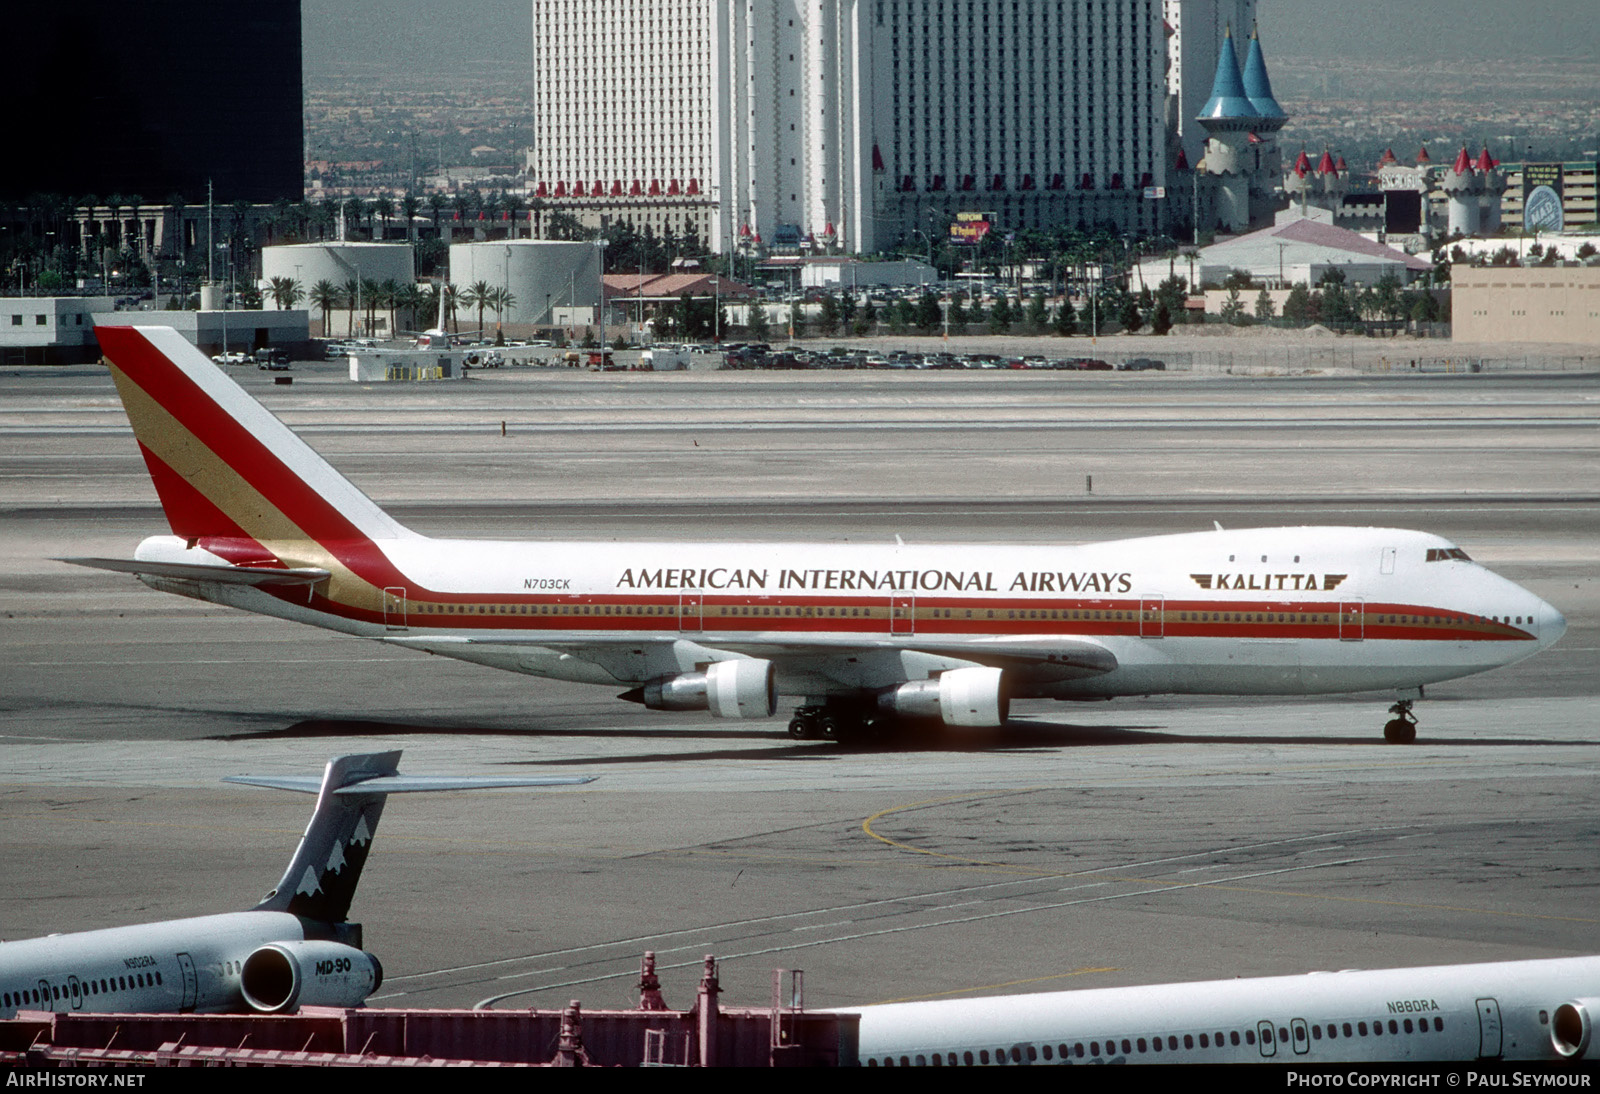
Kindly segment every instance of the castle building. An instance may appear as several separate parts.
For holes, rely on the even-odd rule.
[[[1484,145],[1475,157],[1464,145],[1449,165],[1435,163],[1424,145],[1413,164],[1402,163],[1390,148],[1382,154],[1368,183],[1357,187],[1342,157],[1335,161],[1327,151],[1314,168],[1304,149],[1283,177],[1283,189],[1303,216],[1320,209],[1325,219],[1342,227],[1373,233],[1414,253],[1429,248],[1443,235],[1487,236],[1500,230],[1508,176]]]
[[[1163,0],[1163,15],[1167,40],[1166,80],[1168,97],[1167,125],[1174,139],[1174,160],[1180,147],[1186,163],[1196,163],[1203,159],[1207,134],[1198,119],[1209,98],[1225,35],[1230,27],[1250,27],[1256,24],[1257,0]]]
[[[1271,222],[1276,202],[1275,192],[1280,170],[1277,136],[1289,118],[1273,95],[1258,34],[1252,32],[1244,66],[1239,65],[1230,29],[1225,32],[1216,67],[1211,94],[1196,119],[1207,135],[1203,160],[1199,167],[1215,195],[1211,212],[1217,228],[1234,234]]]

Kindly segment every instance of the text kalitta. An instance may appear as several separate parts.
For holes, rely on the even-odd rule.
[[[629,567],[618,576],[615,586],[620,589],[717,590],[724,589],[919,592],[1000,592],[1003,585],[994,572],[933,569],[868,570],[860,569],[763,569],[731,567],[672,568]],[[1133,586],[1131,573],[1032,571],[1016,573],[1004,586],[1005,591],[1043,593],[1093,592],[1102,594],[1130,592]]]

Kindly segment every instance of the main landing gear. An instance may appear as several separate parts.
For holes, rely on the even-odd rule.
[[[893,719],[877,713],[870,707],[841,704],[800,706],[788,726],[789,735],[796,739],[828,739],[844,744],[863,742],[878,737],[892,725]]]
[[[1389,712],[1395,716],[1384,726],[1384,737],[1387,742],[1393,744],[1409,744],[1415,742],[1417,731],[1417,719],[1412,713],[1413,699],[1403,699],[1398,701],[1389,708]]]

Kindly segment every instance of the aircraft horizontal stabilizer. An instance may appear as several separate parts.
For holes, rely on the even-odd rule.
[[[597,776],[498,777],[406,776],[395,775],[376,777],[336,788],[332,792],[341,796],[458,790],[579,785],[595,781]],[[225,782],[307,793],[319,793],[324,779],[318,776],[290,776],[240,775],[223,777]]]
[[[226,782],[319,794],[314,816],[280,882],[252,911],[279,911],[326,923],[344,923],[389,793],[571,785],[593,782],[594,776],[411,776],[398,773],[400,750],[386,752],[338,756],[328,762],[322,776],[290,775],[242,775],[225,777]]]
[[[209,565],[79,557],[55,559],[65,563],[110,571],[171,579],[259,587],[272,587],[312,585],[330,579],[329,571],[316,568],[297,568]]]

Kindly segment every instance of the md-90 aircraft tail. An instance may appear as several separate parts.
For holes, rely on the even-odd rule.
[[[379,959],[362,949],[362,927],[346,920],[387,794],[400,792],[574,785],[593,781],[593,776],[507,777],[405,776],[397,773],[400,751],[334,757],[322,776],[250,775],[228,777],[226,781],[318,794],[317,807],[279,886],[249,910],[0,943],[0,1020],[24,1009],[110,1013],[224,1012],[289,1013],[304,1005],[360,1006],[382,982]]]
[[[315,812],[279,884],[252,911],[282,912],[325,923],[344,923],[389,793],[573,785],[593,781],[593,776],[553,777],[503,777],[399,776],[397,766],[402,751],[398,751],[340,756],[329,761],[320,780],[313,776],[229,776],[223,781],[319,794]]]

